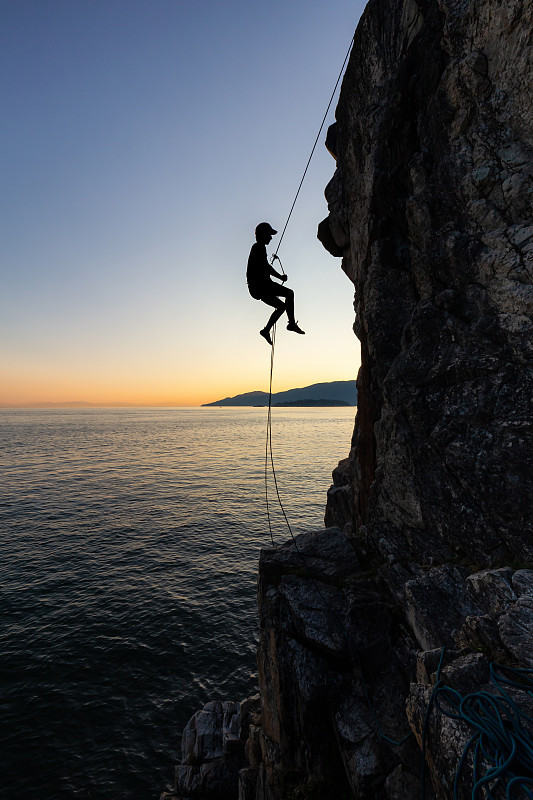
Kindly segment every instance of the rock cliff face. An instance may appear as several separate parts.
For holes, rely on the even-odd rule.
[[[259,581],[260,643],[258,656],[260,697],[233,708],[230,726],[221,707],[212,748],[202,751],[200,717],[190,724],[176,790],[181,796],[274,800],[328,799],[404,800],[421,796],[421,750],[425,752],[426,797],[452,798],[455,769],[472,729],[434,709],[424,725],[443,646],[441,679],[462,694],[484,688],[490,691],[489,662],[533,668],[533,488],[532,484],[533,420],[533,6],[526,0],[371,0],[360,22],[328,145],[338,164],[326,192],[330,215],[319,225],[319,237],[355,285],[355,332],[362,345],[356,424],[349,457],[339,463],[328,496],[325,529],[261,554]],[[193,781],[216,760],[234,764],[232,782]],[[471,797],[472,767],[467,759],[458,797]]]
[[[375,0],[369,4],[358,29],[337,112],[336,136],[337,170],[326,191],[331,215],[319,228],[323,243],[343,258],[343,269],[355,285],[356,333],[361,342],[363,363],[358,382],[358,418],[350,467],[355,526],[384,557],[432,563],[462,558],[471,563],[486,564],[533,560],[531,481],[533,314],[533,187],[532,6],[523,0],[500,3],[493,0]]]

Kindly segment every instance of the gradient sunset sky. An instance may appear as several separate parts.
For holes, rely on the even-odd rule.
[[[0,0],[0,74],[3,118],[0,134],[2,169],[0,263],[2,286],[0,305],[0,404],[78,401],[194,405],[246,391],[267,390],[270,350],[258,333],[270,314],[268,307],[248,296],[244,274],[256,223],[265,220],[281,231],[364,3],[357,0],[274,0],[266,4],[241,0]],[[299,336],[285,331],[285,316],[278,325],[274,391],[318,382],[356,378],[360,351],[353,331],[353,287],[316,238],[317,224],[328,214],[323,192],[334,171],[334,162],[323,146],[325,128],[279,253],[296,297],[296,316],[307,335]],[[333,122],[335,99],[327,124]]]

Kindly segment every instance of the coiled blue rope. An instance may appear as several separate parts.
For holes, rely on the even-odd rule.
[[[470,754],[472,754],[472,800],[497,800],[504,797],[508,800],[533,799],[533,718],[522,709],[509,693],[509,688],[533,698],[533,670],[508,667],[494,663],[490,663],[490,676],[495,691],[479,691],[462,696],[460,692],[445,684],[440,678],[445,651],[443,647],[437,672],[437,681],[429,699],[423,727],[422,766],[422,798],[425,800],[425,760],[429,719],[433,707],[449,718],[464,722],[475,730],[463,750],[456,772],[454,783],[454,800],[459,800],[459,786],[464,767]]]

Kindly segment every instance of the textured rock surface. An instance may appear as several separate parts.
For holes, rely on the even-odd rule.
[[[354,521],[384,556],[438,563],[457,557],[478,565],[533,560],[532,498],[533,294],[533,97],[531,93],[533,8],[526,0],[495,3],[491,0],[375,0],[369,4],[359,26],[351,62],[343,84],[336,125],[337,171],[326,191],[330,209],[327,228],[343,254],[342,267],[355,285],[356,332],[361,341],[363,362],[358,381],[359,406],[351,469],[355,496]]]
[[[246,766],[245,751],[245,742],[249,735],[249,729],[260,708],[259,696],[254,696],[240,703],[229,701],[211,701],[193,715],[183,731],[181,748],[182,754],[181,764],[176,767],[176,779],[174,791],[161,794],[161,800],[177,800],[177,798],[210,798],[215,797],[221,800],[236,798],[238,793],[239,771]]]
[[[398,651],[402,648],[402,634],[390,610],[390,597],[383,595],[359,565],[351,543],[339,529],[330,529],[299,537],[280,551],[262,551],[260,563],[259,601],[260,615],[259,684],[262,701],[262,730],[265,742],[262,762],[257,771],[257,786],[246,798],[265,797],[304,796],[312,785],[317,797],[348,798],[353,791],[360,798],[385,780],[393,768],[400,766],[402,753],[406,750],[405,762],[409,767],[413,759],[413,742],[397,750],[387,746],[378,736],[364,692],[372,692],[376,708],[391,735],[401,737],[408,729],[404,708],[404,699],[408,690],[405,671],[393,643],[399,640]],[[366,674],[365,681],[360,680],[362,666]],[[293,575],[296,564],[302,576]],[[289,552],[296,559],[292,562],[286,557]]]
[[[427,568],[412,562],[408,567],[375,561],[370,569],[368,545],[333,528],[303,536],[277,551],[263,550],[260,562],[259,602],[260,616],[259,677],[262,710],[260,725],[251,732],[247,749],[255,739],[261,742],[239,796],[240,800],[277,800],[302,797],[331,798],[354,797],[358,800],[392,800],[421,797],[421,752],[424,721],[442,650],[446,647],[441,679],[462,694],[489,688],[489,662],[530,666],[533,598],[531,594],[533,571],[508,568],[476,571],[450,564]],[[426,745],[428,772],[439,800],[452,798],[455,771],[472,730],[465,724],[435,712],[430,716]],[[466,769],[458,797],[471,797],[471,775]]]
[[[355,286],[355,332],[361,342],[362,364],[358,378],[358,410],[349,455],[334,471],[325,517],[326,529],[304,535],[278,549],[262,551],[258,586],[260,625],[259,668],[260,712],[241,722],[238,760],[216,739],[201,717],[190,723],[187,748],[179,773],[190,781],[181,787],[222,798],[197,777],[224,758],[232,773],[232,796],[241,800],[408,800],[421,796],[421,755],[424,721],[444,646],[442,680],[462,694],[488,687],[490,661],[533,668],[533,368],[533,5],[527,0],[370,0],[358,28],[337,111],[337,120],[326,141],[338,167],[325,192],[330,214],[319,226],[318,236],[331,255],[342,258],[342,268]],[[452,798],[455,770],[471,732],[465,724],[433,710],[427,726],[426,771],[438,800]],[[467,763],[458,797],[471,797],[471,769]]]

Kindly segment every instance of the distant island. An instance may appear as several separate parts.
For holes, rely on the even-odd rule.
[[[357,392],[355,379],[348,381],[337,381],[313,384],[305,387],[292,389],[272,394],[272,402],[273,406],[314,407],[357,406]],[[203,404],[203,407],[226,406],[268,406],[269,393],[256,390],[231,397],[227,397],[214,402]]]
[[[277,402],[272,405],[275,407],[349,407],[355,404],[340,400],[332,400],[324,399],[314,400],[305,398],[307,399],[281,402]]]

